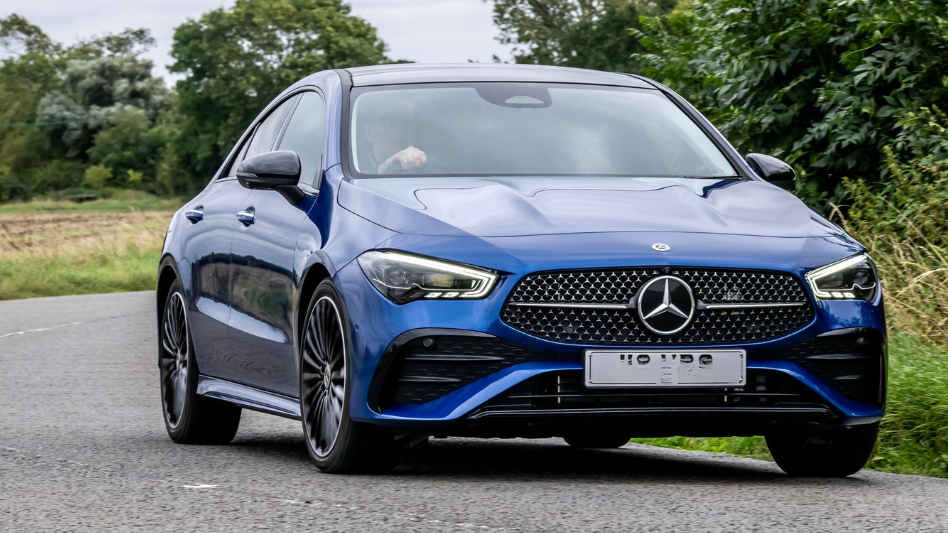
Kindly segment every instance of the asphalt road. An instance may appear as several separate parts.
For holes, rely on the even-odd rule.
[[[525,441],[446,439],[412,451],[390,475],[336,477],[319,473],[309,462],[298,423],[245,411],[236,440],[228,446],[184,446],[172,444],[165,433],[159,407],[152,292],[41,299],[0,303],[0,531],[243,531],[252,530],[385,531],[517,530],[522,531],[948,531],[948,480],[865,472],[844,480],[799,480],[787,478],[772,463],[698,452],[680,452],[635,445],[608,451],[573,450],[559,440]]]

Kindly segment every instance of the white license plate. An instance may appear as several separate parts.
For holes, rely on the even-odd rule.
[[[695,350],[691,351],[663,350],[586,350],[585,355],[585,383],[587,388],[630,387],[709,387],[744,386],[746,381],[746,354],[744,350]]]

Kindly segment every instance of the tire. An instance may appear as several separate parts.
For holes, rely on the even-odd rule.
[[[324,473],[372,472],[390,469],[397,462],[398,455],[393,436],[383,429],[352,421],[350,417],[352,367],[351,363],[352,345],[347,311],[338,290],[330,280],[324,280],[316,288],[308,306],[300,340],[300,395],[302,423],[307,450],[313,462]]]
[[[193,343],[187,315],[186,299],[179,283],[175,281],[169,290],[159,324],[159,362],[163,416],[168,434],[174,442],[184,444],[227,444],[234,438],[239,426],[241,409],[231,404],[199,396],[196,391],[199,373],[193,349]]]
[[[807,477],[845,477],[860,471],[871,457],[875,447],[880,423],[876,423],[837,429],[829,432],[814,434],[794,434],[786,433],[766,436],[766,441],[772,456],[779,467],[790,476]]]
[[[583,448],[608,449],[617,449],[629,443],[630,436],[622,434],[618,435],[614,434],[595,434],[573,435],[562,438],[572,447]]]

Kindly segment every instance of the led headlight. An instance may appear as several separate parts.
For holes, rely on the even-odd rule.
[[[868,254],[860,254],[814,270],[806,274],[806,278],[816,296],[821,299],[859,299],[869,301],[875,300],[879,284],[875,266]]]
[[[363,271],[371,283],[384,295],[395,303],[401,304],[420,299],[474,299],[486,297],[492,289],[498,277],[496,273],[488,270],[392,251],[368,251],[359,256],[358,261]]]

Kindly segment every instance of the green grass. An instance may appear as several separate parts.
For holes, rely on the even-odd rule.
[[[35,199],[28,202],[17,202],[0,204],[0,214],[18,214],[54,212],[110,212],[135,210],[140,211],[175,211],[186,202],[186,198],[162,198],[139,191],[124,190],[115,192],[108,197],[79,203],[70,200],[49,198]]]
[[[866,468],[888,472],[948,478],[948,347],[931,344],[905,333],[891,335],[890,342],[887,413],[884,417],[877,449]],[[671,437],[655,439],[633,439],[632,442],[678,449],[720,452],[761,459],[772,460],[762,437],[697,438]]]
[[[140,248],[130,243],[123,246],[105,246],[85,251],[81,254],[53,254],[9,260],[0,260],[0,300],[67,295],[149,290],[153,290],[156,285],[156,272],[161,250],[157,247]]]

